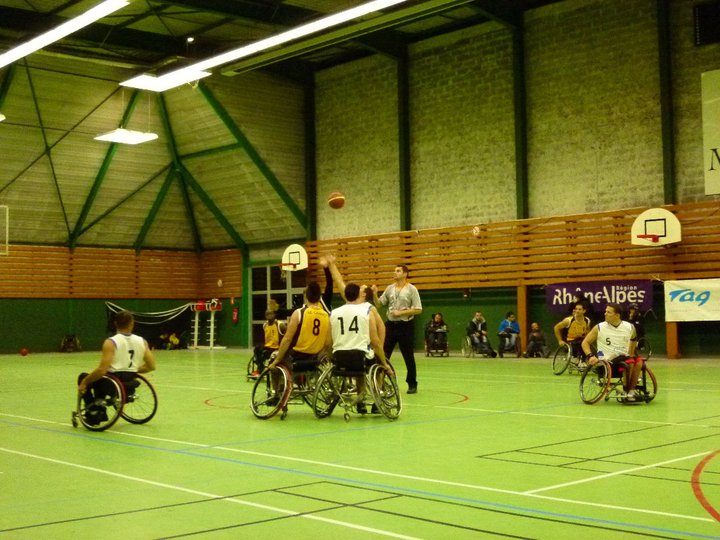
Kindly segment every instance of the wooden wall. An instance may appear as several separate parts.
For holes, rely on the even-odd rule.
[[[146,250],[136,253],[133,249],[77,248],[73,250],[64,247],[11,245],[7,256],[0,257],[0,298],[150,298],[185,299],[240,296],[242,288],[242,257],[237,250],[210,251],[201,254],[183,251]],[[222,286],[218,286],[218,278],[223,280]]]
[[[346,281],[378,284],[381,288],[392,280],[392,271],[396,264],[406,264],[410,269],[410,279],[420,290],[534,286],[569,281],[594,281],[608,279],[677,279],[717,277],[720,273],[720,203],[710,202],[664,206],[679,218],[682,226],[682,242],[662,247],[631,246],[630,230],[634,219],[647,208],[480,224],[477,236],[473,234],[473,225],[321,240],[307,243],[312,277],[322,281],[322,274],[317,267],[317,256],[327,252],[334,253]]]

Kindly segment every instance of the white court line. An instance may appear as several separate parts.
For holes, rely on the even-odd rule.
[[[243,505],[291,516],[313,520],[380,535],[409,540],[419,540],[418,538],[355,524],[314,515],[305,514],[281,508],[223,496],[187,488],[180,486],[163,483],[97,468],[41,456],[13,450],[0,447],[0,451],[80,469],[92,472],[172,490],[179,491],[197,496]]]
[[[712,451],[707,451],[701,453],[647,465],[622,470],[614,472],[574,481],[545,487],[532,490],[525,491],[524,494],[533,494],[545,491],[566,487],[594,481],[603,479],[624,474],[632,473],[638,471],[661,466],[677,462],[709,455],[708,454]]]
[[[634,507],[616,506],[601,503],[539,495],[535,493],[547,488],[523,492],[486,486],[449,481],[357,467],[301,458],[206,444],[121,432],[113,432],[119,435],[175,444],[196,448],[213,449],[235,453],[279,460],[302,463],[381,476],[410,480],[419,482],[465,488],[482,491],[525,497],[530,497],[601,508],[622,510],[628,512],[632,512],[697,521],[710,522],[716,522],[712,518],[693,516],[659,511]],[[709,451],[695,455],[678,458],[671,461],[679,461],[709,454]],[[631,471],[627,470],[602,476],[611,476]],[[645,468],[662,465],[661,463],[640,467]],[[0,416],[13,416],[1,412]],[[590,481],[600,477],[593,477],[584,481]]]

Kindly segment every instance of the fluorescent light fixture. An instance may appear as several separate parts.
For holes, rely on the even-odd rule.
[[[93,139],[103,141],[117,143],[134,145],[158,139],[157,133],[128,130],[123,128],[118,128],[114,130],[97,136]]]
[[[0,113],[0,122],[4,121],[6,118],[6,116],[4,114]]]
[[[105,0],[105,1],[76,17],[71,19],[55,28],[0,55],[0,68],[4,67],[38,50],[75,32],[129,4],[129,0]]]
[[[120,83],[121,85],[146,90],[161,92],[201,78],[211,74],[205,70],[249,56],[256,53],[352,20],[376,11],[407,1],[408,0],[374,0],[364,4],[336,13],[278,34],[201,61],[194,64],[165,74],[159,77],[144,75],[139,76]]]

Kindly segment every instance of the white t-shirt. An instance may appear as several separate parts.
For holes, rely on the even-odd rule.
[[[115,344],[116,350],[112,363],[109,369],[110,372],[137,372],[139,367],[144,364],[145,342],[142,337],[132,334],[125,334],[119,333],[109,338]]]
[[[352,304],[348,303],[333,310],[331,314],[331,325],[332,331],[333,351],[342,350],[361,350],[365,352],[367,358],[372,358],[374,354],[371,347],[370,340],[370,314],[371,306],[367,302],[359,304]]]
[[[630,342],[635,335],[635,329],[633,325],[626,321],[621,321],[618,326],[614,326],[607,322],[603,322],[598,325],[598,335],[597,342],[598,352],[602,352],[602,356],[605,360],[610,361],[619,356],[629,354]]]

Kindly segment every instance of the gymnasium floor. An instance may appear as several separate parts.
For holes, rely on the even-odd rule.
[[[107,432],[93,433],[70,425],[76,374],[96,365],[100,353],[0,355],[0,538],[294,538],[413,538],[436,539],[471,538],[615,539],[626,538],[720,538],[720,457],[720,361],[706,359],[652,360],[659,385],[658,397],[649,405],[622,405],[613,401],[588,407],[578,399],[578,375],[553,376],[548,359],[513,359],[418,358],[419,394],[404,397],[403,415],[393,423],[381,416],[354,416],[347,424],[339,412],[319,421],[305,404],[291,407],[287,419],[256,420],[248,407],[252,384],[244,378],[249,351],[158,351],[159,370],[151,376],[159,395],[159,414],[147,425],[131,425],[121,420]],[[401,379],[405,377],[400,357],[394,359]]]

